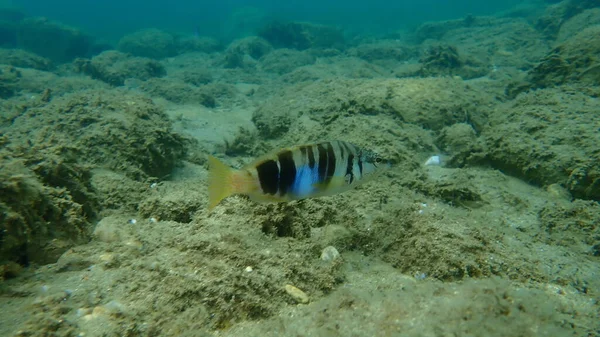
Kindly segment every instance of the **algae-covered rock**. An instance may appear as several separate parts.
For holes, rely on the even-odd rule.
[[[201,104],[208,107],[216,107],[216,101],[215,96],[198,87],[176,79],[162,78],[154,78],[140,84],[140,89],[154,96],[159,96],[176,103],[194,103]]]
[[[463,78],[468,79],[481,76],[487,72],[487,69],[481,67],[481,65],[460,55],[456,47],[447,45],[433,45],[423,51],[420,60],[422,65],[420,70],[418,72],[422,77],[435,76],[460,76]]]
[[[27,18],[20,22],[17,34],[17,43],[18,47],[32,52],[49,59],[57,63],[63,63],[68,62],[78,57],[84,57],[88,55],[93,44],[93,39],[77,29],[42,18]]]
[[[600,24],[600,8],[596,7],[585,10],[579,14],[575,15],[564,22],[561,26],[559,31],[557,35],[556,42],[563,43],[567,41],[572,38],[583,30],[589,27]]]
[[[18,84],[22,75],[20,71],[16,68],[12,66],[0,66],[0,98],[4,98],[4,99],[12,97],[16,92],[19,87]]]
[[[52,62],[48,59],[26,51],[19,49],[6,49],[2,48],[0,51],[0,64],[10,65],[16,67],[27,68],[31,68],[41,70],[51,70],[53,66]]]
[[[300,115],[307,115],[324,126],[331,124],[343,114],[356,115],[354,114],[369,115],[385,114],[399,118],[402,122],[437,131],[450,124],[468,122],[476,128],[484,124],[487,117],[487,106],[490,101],[489,97],[468,86],[462,80],[446,78],[408,78],[403,79],[338,80],[317,82],[307,85],[299,85],[263,103],[253,114],[253,121],[262,136],[268,138],[277,137],[288,131]]]
[[[258,35],[270,42],[273,46],[283,48],[289,48],[301,50],[312,48],[341,48],[345,43],[343,33],[339,30],[333,27],[308,23],[292,22],[280,22],[274,21],[264,26],[260,31]]]
[[[190,53],[194,52],[209,53],[214,53],[222,50],[223,48],[222,43],[214,38],[209,37],[183,36],[178,36],[175,41],[176,45],[176,54]]]
[[[557,36],[563,25],[571,18],[587,9],[598,7],[598,0],[566,0],[547,7],[543,15],[537,19],[535,24],[537,29],[543,32],[548,38],[553,39],[557,38]]]
[[[248,55],[257,60],[259,59],[273,50],[273,48],[271,44],[263,38],[255,36],[250,36],[234,41],[229,45],[228,50],[235,50],[239,53]]]
[[[196,212],[200,211],[206,208],[207,195],[202,183],[198,181],[192,183],[188,181],[172,182],[168,184],[159,184],[152,188],[152,193],[143,200],[139,205],[139,212],[144,218],[148,219],[152,218],[159,221],[175,221],[181,223],[190,223]]]
[[[94,218],[97,204],[90,192],[89,179],[89,170],[74,163],[62,162],[56,157],[37,163],[33,162],[33,158],[20,159],[10,158],[3,149],[0,165],[0,267],[9,261],[25,265],[32,263],[53,263],[65,250],[74,245],[85,243],[88,239],[91,232],[90,220]]]
[[[421,28],[430,27],[433,31],[423,30],[417,30],[416,34],[424,40],[421,46],[422,50],[421,62],[428,63],[431,70],[424,69],[425,73],[457,75],[467,78],[479,77],[505,68],[528,69],[551,49],[550,44],[545,38],[530,22],[523,18],[484,16],[471,16],[466,19],[424,24]],[[423,64],[426,69],[428,64]]]
[[[577,83],[596,84],[600,83],[600,26],[596,25],[587,28],[558,46],[551,51],[547,56],[543,58],[539,64],[528,73],[527,79],[533,88],[548,87],[559,85],[566,83]]]
[[[109,181],[105,179],[93,179],[96,169],[111,170],[132,180],[143,181],[151,177],[161,177],[169,174],[185,153],[185,141],[171,130],[171,123],[163,111],[146,98],[122,92],[98,90],[71,94],[33,105],[14,118],[10,127],[1,129],[3,136],[0,151],[0,206],[2,210],[0,222],[2,237],[0,249],[0,261],[15,261],[22,264],[54,262],[58,256],[73,245],[82,243],[89,239],[92,223],[103,207],[129,206],[130,202],[122,202],[123,195],[135,200],[136,195],[132,193],[138,186],[130,183],[131,191],[113,190],[102,186],[100,194],[95,190],[99,183]],[[99,201],[99,195],[111,199]]]
[[[177,54],[177,44],[174,36],[166,32],[156,29],[145,29],[127,35],[121,38],[118,44],[118,50],[122,52],[129,53],[135,56],[157,59],[173,56]]]
[[[184,69],[174,74],[170,74],[174,77],[180,78],[182,80],[186,83],[198,86],[204,85],[209,83],[213,81],[213,77],[212,72],[205,68],[195,68],[193,69]]]
[[[545,232],[541,238],[547,242],[567,246],[571,250],[579,250],[584,254],[588,254],[594,256],[599,256],[600,238],[600,206],[597,202],[589,201],[577,200],[572,203],[561,205],[550,203],[539,212],[542,227]]]
[[[404,43],[394,40],[382,40],[377,42],[361,44],[346,51],[348,55],[357,57],[365,60],[371,62],[382,60],[404,61],[415,55],[414,51]]]
[[[272,103],[268,103],[264,106],[259,108],[252,114],[252,121],[256,127],[260,135],[266,139],[270,139],[278,137],[289,131],[291,124],[297,117],[297,115],[284,110],[280,110]]]
[[[91,78],[71,74],[60,76],[55,73],[26,68],[17,68],[20,74],[20,78],[16,87],[21,95],[21,97],[27,98],[29,102],[34,101],[40,101],[44,103],[55,97],[70,93],[92,89],[107,89],[111,86],[103,82]]]
[[[273,47],[265,39],[254,36],[248,37],[233,41],[227,48],[223,54],[221,62],[225,68],[250,68],[255,66],[257,61],[262,57],[272,51]]]
[[[316,61],[316,58],[308,53],[290,49],[278,49],[260,58],[260,66],[263,71],[281,75],[290,72],[299,67],[312,64]]]
[[[31,108],[14,120],[12,127],[5,132],[17,144],[25,144],[41,156],[46,152],[60,153],[62,158],[69,158],[77,162],[111,169],[141,179],[151,176],[160,177],[168,174],[185,152],[184,141],[177,135],[171,132],[171,123],[163,111],[148,99],[142,96],[118,91],[98,90],[77,93],[59,97],[44,105]]]
[[[95,79],[98,79],[114,86],[122,86],[127,79],[147,80],[152,78],[165,76],[166,72],[163,66],[158,62],[149,58],[139,57],[135,57],[116,51],[106,51],[90,60],[86,59],[78,59],[73,63],[76,71],[86,74]]]
[[[457,19],[455,20],[427,22],[426,22],[417,27],[415,31],[415,35],[418,41],[422,42],[428,39],[440,39],[448,32],[452,30],[469,26],[473,26],[473,22],[469,20],[461,19]]]
[[[600,200],[600,152],[597,147],[600,142],[598,106],[594,99],[584,94],[565,89],[544,89],[522,94],[515,100],[504,105],[501,109],[504,113],[495,114],[491,120],[490,127],[485,128],[482,133],[487,149],[487,157],[495,167],[534,183],[541,185],[561,184],[576,198]],[[579,108],[573,110],[573,105]]]
[[[470,124],[466,123],[457,123],[449,126],[445,127],[440,131],[435,143],[437,147],[450,156],[445,161],[445,165],[462,167],[465,163],[475,163],[479,157],[482,161],[485,154],[484,147],[482,143],[479,139],[476,132]]]

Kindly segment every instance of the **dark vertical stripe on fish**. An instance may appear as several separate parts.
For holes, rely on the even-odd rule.
[[[319,157],[318,166],[318,182],[321,183],[325,181],[327,172],[327,162],[328,162],[326,149],[324,148],[322,144],[318,144],[317,147]]]
[[[296,168],[295,163],[293,157],[293,153],[290,151],[284,151],[278,154],[278,158],[280,166],[279,185],[279,192],[281,196],[284,196],[287,192],[293,185],[295,180],[296,174]]]
[[[336,162],[336,157],[333,146],[330,142],[326,144],[327,149],[328,159],[326,179],[329,181],[334,175],[335,174]]]
[[[352,183],[354,179],[353,168],[354,160],[354,156],[351,152],[348,156],[347,166],[346,168],[346,172],[345,176],[346,176],[350,175],[348,184],[352,184]]]
[[[362,179],[363,173],[363,169],[362,156],[359,152],[358,159],[358,165],[360,176],[361,180]]]
[[[307,146],[307,152],[309,168],[312,169],[314,168],[315,164],[315,159],[313,151],[313,146]]]
[[[258,174],[259,181],[262,189],[265,194],[269,194],[273,195],[277,193],[278,188],[279,176],[279,169],[276,161],[272,160],[267,160],[256,167]]]
[[[353,145],[345,142],[341,142],[342,146],[347,150],[349,154],[355,154],[354,147],[355,146],[351,146]]]

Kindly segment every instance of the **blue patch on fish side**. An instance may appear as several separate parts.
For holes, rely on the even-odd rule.
[[[301,167],[297,168],[296,175],[294,182],[291,188],[292,193],[296,196],[300,198],[304,198],[310,196],[315,190],[314,186],[318,181],[318,171],[310,168],[306,165]]]

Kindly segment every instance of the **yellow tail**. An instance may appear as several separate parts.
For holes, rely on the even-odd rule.
[[[232,179],[235,171],[215,157],[208,155],[209,169],[209,204],[208,209],[211,210],[222,200],[234,193]]]

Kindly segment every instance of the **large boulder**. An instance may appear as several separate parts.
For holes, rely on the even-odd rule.
[[[145,29],[127,35],[121,38],[118,44],[118,50],[122,52],[129,53],[135,56],[157,59],[174,56],[177,54],[177,46],[175,38],[172,34],[156,29]]]
[[[41,70],[49,70],[53,68],[52,62],[48,59],[27,51],[19,49],[8,49],[0,48],[0,64],[10,65],[12,66],[24,68],[31,68]]]
[[[541,89],[519,95],[514,101],[508,102],[498,108],[498,112],[490,117],[490,125],[483,130],[481,135],[485,140],[488,158],[493,166],[528,181],[544,186],[555,184],[564,186],[575,198],[600,200],[600,153],[598,145],[600,142],[598,106],[594,99],[569,87]]]
[[[152,59],[143,57],[134,57],[130,55],[116,51],[111,50],[104,52],[90,60],[86,59],[78,59],[74,61],[74,66],[77,71],[85,74],[114,86],[120,86],[124,85],[127,79],[145,80],[166,75],[166,71],[160,62]]]
[[[168,175],[186,153],[186,143],[184,139],[171,131],[171,123],[165,113],[148,99],[143,96],[116,90],[97,90],[76,93],[55,98],[49,102],[32,104],[13,119],[11,125],[0,129],[0,268],[7,260],[27,265],[31,262],[50,263],[71,246],[89,240],[93,222],[103,206],[92,177],[99,172],[111,171],[135,181],[143,182],[154,177],[163,177]]]
[[[69,62],[78,57],[85,57],[89,54],[93,44],[93,39],[76,28],[71,27],[42,18],[26,18],[19,25],[17,33],[17,46],[47,58],[57,63],[64,63]]]
[[[289,48],[302,50],[310,48],[339,48],[343,47],[345,43],[343,33],[339,30],[332,27],[307,23],[293,22],[281,22],[273,21],[266,25],[259,31],[259,35],[269,41],[273,46],[283,48]]]

